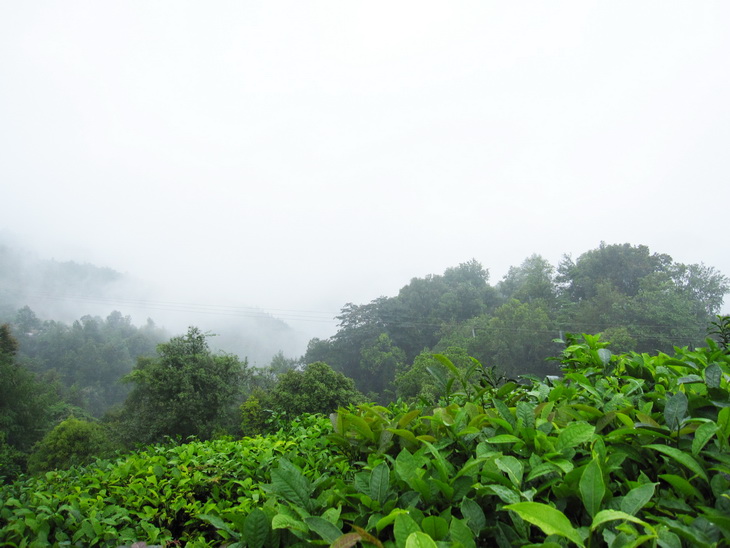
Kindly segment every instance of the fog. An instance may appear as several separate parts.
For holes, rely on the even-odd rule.
[[[120,271],[145,288],[96,304],[176,329],[205,320],[214,331],[229,318],[279,318],[293,328],[283,339],[296,342],[286,352],[302,352],[308,336],[330,337],[340,306],[395,294],[408,281],[475,258],[490,270],[492,284],[534,252],[556,264],[564,252],[578,256],[601,242],[643,244],[682,263],[704,263],[730,275],[726,230],[730,140],[729,7],[728,3],[594,2],[519,3],[345,2],[126,2],[122,4],[50,1],[41,3],[7,2],[0,5],[0,230],[45,260],[86,262]]]

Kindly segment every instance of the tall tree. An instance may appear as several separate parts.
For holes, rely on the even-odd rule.
[[[133,389],[125,402],[121,417],[125,441],[144,444],[161,441],[165,436],[180,437],[196,436],[202,439],[208,439],[218,430],[223,430],[237,423],[236,406],[242,398],[242,390],[245,377],[250,374],[246,361],[240,361],[236,356],[211,353],[204,334],[196,327],[191,327],[185,335],[176,337],[158,346],[156,357],[140,357],[135,368],[125,379],[133,385]]]
[[[557,297],[557,286],[555,282],[555,268],[545,259],[541,255],[534,254],[529,257],[518,267],[511,267],[503,279],[497,285],[497,290],[508,300],[513,298],[525,303],[540,299],[551,311],[555,306]]]
[[[672,262],[672,258],[665,254],[651,253],[648,247],[643,245],[618,244],[608,245],[601,241],[600,246],[581,255],[575,263],[566,255],[558,268],[558,279],[564,292],[574,301],[592,298],[596,294],[598,284],[608,281],[624,295],[633,296],[639,292],[641,279],[656,272],[667,272]]]

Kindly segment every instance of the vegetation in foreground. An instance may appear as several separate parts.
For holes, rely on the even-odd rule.
[[[597,336],[568,337],[560,359],[562,378],[529,378],[525,384],[496,382],[494,372],[474,360],[464,368],[437,354],[443,370],[431,369],[442,394],[437,405],[393,403],[386,407],[367,403],[340,409],[330,417],[305,414],[272,435],[151,447],[124,457],[22,479],[0,489],[0,542],[13,546],[119,546],[140,542],[162,545],[295,546],[299,545],[428,547],[437,546],[665,546],[730,546],[730,357],[723,320],[716,324],[721,337],[699,349],[675,348],[671,354],[611,353]]]

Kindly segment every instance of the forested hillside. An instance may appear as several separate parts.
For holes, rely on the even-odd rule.
[[[560,349],[553,341],[570,332],[602,333],[614,351],[670,351],[674,345],[691,346],[702,344],[708,323],[719,312],[729,287],[728,278],[711,267],[699,264],[686,265],[673,261],[669,255],[653,253],[645,246],[602,244],[574,259],[567,256],[555,267],[539,255],[531,256],[492,286],[487,269],[475,260],[447,269],[443,274],[411,279],[394,297],[381,297],[363,305],[349,303],[342,308],[338,333],[326,340],[311,340],[303,362],[323,361],[355,380],[359,389],[380,402],[428,394],[430,390],[425,369],[431,362],[430,353],[436,351],[450,356],[455,362],[468,363],[467,354],[497,369],[505,376],[514,378],[527,373],[543,376],[556,373],[556,367],[546,360]]]

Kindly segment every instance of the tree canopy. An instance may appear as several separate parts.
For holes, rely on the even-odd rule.
[[[156,357],[139,357],[133,371],[124,380],[134,385],[120,414],[121,428],[127,441],[144,444],[162,441],[165,436],[185,438],[192,435],[205,440],[211,438],[217,429],[224,428],[237,422],[236,407],[240,401],[245,378],[250,374],[246,361],[240,361],[237,356],[211,353],[205,336],[197,327],[191,327],[185,335],[174,337],[168,342],[158,345]]]

